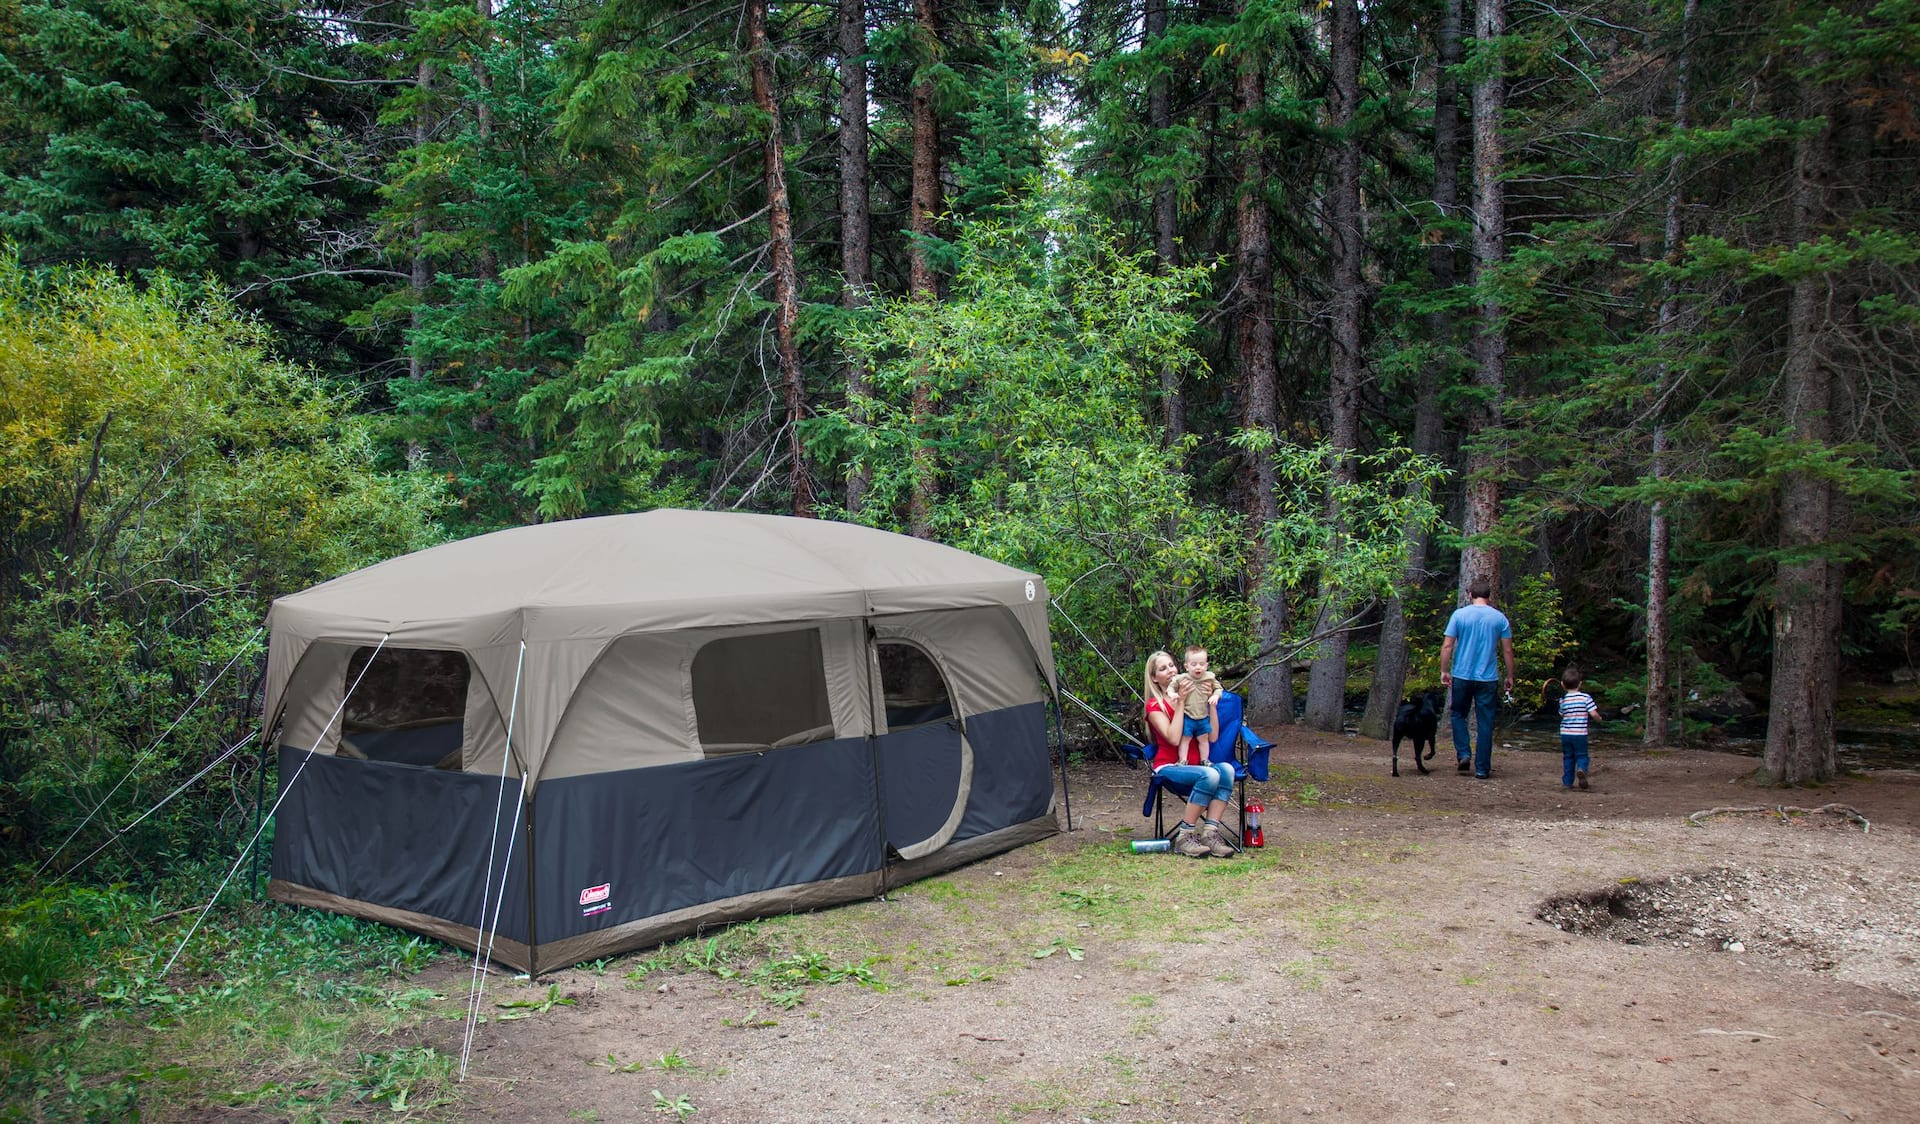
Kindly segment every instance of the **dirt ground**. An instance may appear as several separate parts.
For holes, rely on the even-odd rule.
[[[495,979],[487,1001],[561,994],[575,1003],[479,1027],[459,1115],[497,1121],[673,1119],[673,1100],[696,1121],[1268,1121],[1320,1115],[1359,1120],[1920,1120],[1920,773],[1884,770],[1788,793],[1749,785],[1754,759],[1700,751],[1598,754],[1591,792],[1561,790],[1558,754],[1498,752],[1491,780],[1456,775],[1444,745],[1437,772],[1390,778],[1383,743],[1285,730],[1272,783],[1253,787],[1267,807],[1266,848],[1224,861],[1130,854],[1124,840],[1152,832],[1138,812],[1146,774],[1095,761],[1070,774],[1074,831],[888,897],[792,921],[811,938],[886,949],[885,991],[845,984],[809,989],[804,1007],[770,1012],[739,984],[689,969],[624,980],[637,957],[524,982]],[[1851,805],[1872,829],[1839,815],[1720,814],[1689,825],[1689,812],[1779,802]],[[1172,924],[1130,928],[1110,908],[1141,885]],[[458,1054],[461,1025],[451,1018],[428,1029],[429,1043]],[[1079,955],[1033,956],[1048,931]],[[1061,896],[1090,906],[1076,915],[1046,903]],[[464,971],[434,983],[464,995]],[[642,1065],[671,1054],[686,1068]]]

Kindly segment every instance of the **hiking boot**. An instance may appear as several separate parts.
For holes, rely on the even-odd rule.
[[[1176,829],[1173,838],[1173,849],[1176,853],[1193,858],[1204,858],[1212,855],[1212,849],[1202,837],[1200,831],[1190,826],[1183,825]]]
[[[1206,822],[1199,828],[1198,833],[1203,843],[1207,846],[1212,857],[1221,858],[1230,857],[1236,853],[1234,846],[1229,842],[1221,825],[1211,822]]]
[[[1590,787],[1588,782],[1586,769],[1576,770],[1576,780],[1577,786],[1581,789],[1587,789]]]

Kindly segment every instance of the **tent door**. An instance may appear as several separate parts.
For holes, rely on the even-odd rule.
[[[915,859],[945,846],[960,825],[970,787],[973,756],[939,668],[925,648],[904,640],[881,638],[875,645],[875,661],[885,703],[886,732],[876,737],[883,825],[889,847],[903,859]]]

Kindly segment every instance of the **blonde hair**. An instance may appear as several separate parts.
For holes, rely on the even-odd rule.
[[[1178,670],[1180,665],[1174,661],[1170,653],[1164,650],[1156,650],[1147,657],[1144,666],[1143,677],[1144,697],[1147,702],[1158,700],[1170,706],[1172,701],[1154,680],[1153,669],[1158,660],[1164,658]]]

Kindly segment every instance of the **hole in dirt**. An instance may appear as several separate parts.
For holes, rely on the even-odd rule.
[[[1647,880],[1631,879],[1607,888],[1557,895],[1542,902],[1535,916],[1563,931],[1633,944],[1642,944],[1665,934],[1673,911],[1672,879]]]
[[[1920,994],[1920,983],[1911,967],[1920,951],[1920,926],[1910,905],[1920,898],[1920,882],[1910,874],[1828,868],[1759,869],[1722,867],[1685,872],[1662,878],[1626,879],[1606,887],[1557,894],[1539,903],[1534,916],[1562,931],[1633,945],[1659,945],[1732,954],[1745,960],[1760,959],[1911,995]]]

